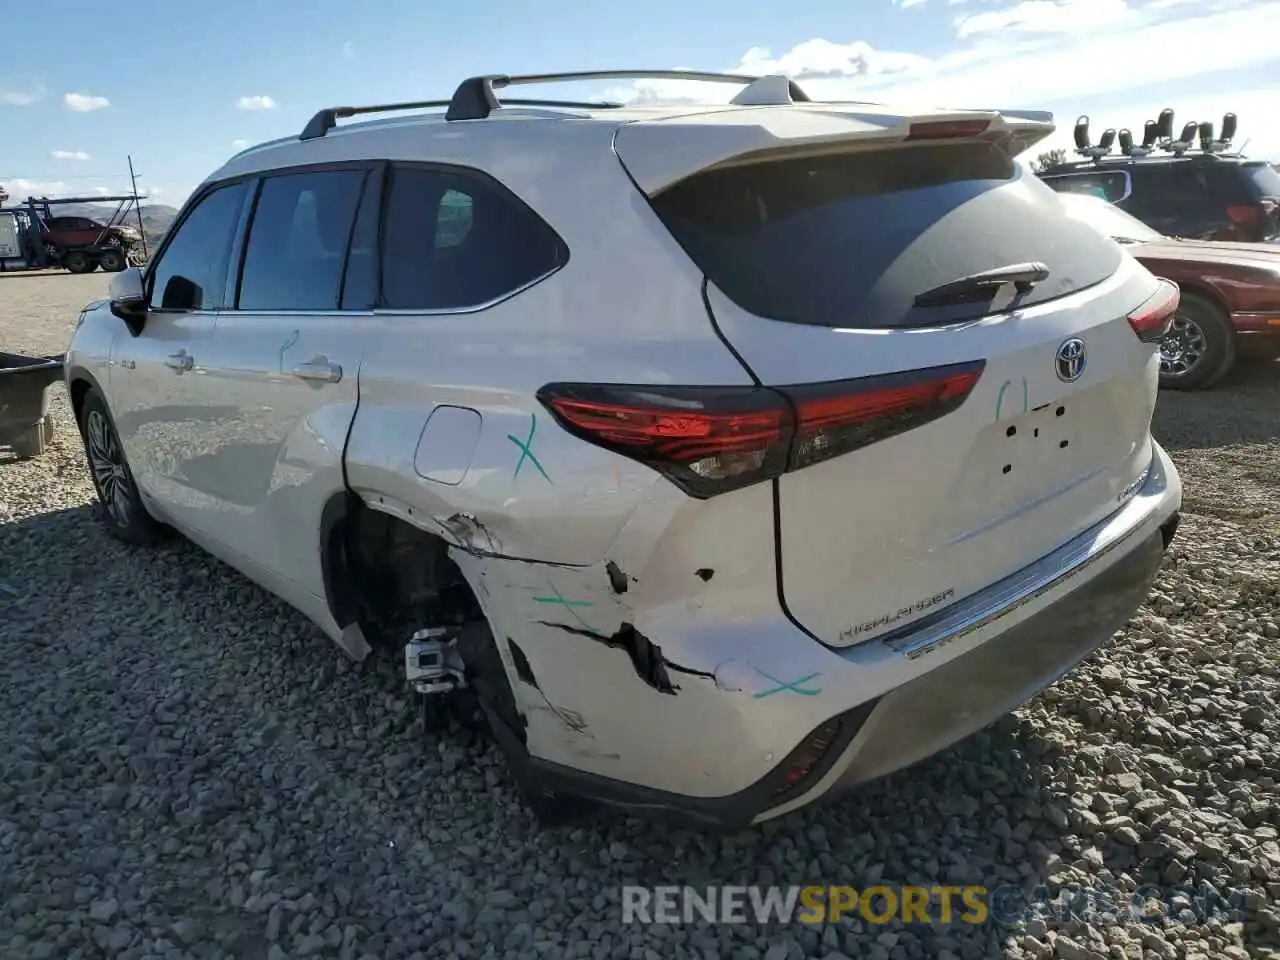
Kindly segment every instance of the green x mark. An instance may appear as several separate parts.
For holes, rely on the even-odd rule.
[[[532,451],[531,447],[536,429],[536,414],[531,413],[531,423],[528,436],[523,443],[514,435],[508,434],[508,438],[521,450],[521,455],[516,465],[513,475],[513,480],[518,476],[525,460],[528,459],[549,483],[552,482],[537,457]]]
[[[814,696],[820,694],[822,689],[801,686],[804,684],[820,676],[820,673],[812,673],[791,681],[783,681],[754,666],[757,673],[778,685],[777,686],[761,692],[754,694],[754,699],[760,699],[780,692],[787,691],[806,696]]]

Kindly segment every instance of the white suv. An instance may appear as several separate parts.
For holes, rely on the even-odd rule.
[[[1123,626],[1147,593],[1178,520],[1181,482],[1148,430],[1157,394],[1158,348],[1179,296],[1116,245],[1064,213],[1057,195],[1012,158],[1054,130],[1050,115],[957,109],[913,116],[869,104],[811,102],[786,78],[675,74],[743,85],[731,104],[669,107],[496,100],[495,88],[623,74],[471,78],[449,102],[322,110],[302,134],[239,152],[195,191],[151,265],[113,278],[111,300],[86,307],[65,360],[66,378],[108,524],[119,537],[141,543],[170,526],[301,610],[357,661],[381,643],[405,649],[407,681],[426,694],[466,687],[480,702],[525,791],[543,811],[580,796],[733,826],[769,819],[924,758],[991,722],[1059,677]],[[338,116],[410,109],[413,114],[336,126]]]

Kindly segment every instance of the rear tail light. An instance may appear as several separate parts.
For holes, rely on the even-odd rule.
[[[1233,224],[1242,226],[1252,224],[1265,214],[1270,214],[1275,208],[1275,204],[1267,200],[1258,203],[1231,205],[1226,208],[1227,215]]]
[[[976,136],[986,131],[990,124],[990,120],[977,120],[928,121],[911,124],[907,140],[934,139],[943,139]]]
[[[541,388],[537,397],[567,433],[652,467],[692,497],[703,499],[780,476],[908,431],[950,413],[964,402],[981,376],[985,360],[868,378],[784,387],[673,387],[554,383]]]
[[[1168,334],[1180,301],[1180,288],[1171,281],[1160,279],[1158,291],[1135,311],[1128,316],[1128,322],[1141,341],[1151,343],[1158,343]]]
[[[1231,222],[1241,227],[1245,224],[1253,223],[1262,211],[1258,204],[1239,204],[1230,206],[1226,210],[1226,215]]]

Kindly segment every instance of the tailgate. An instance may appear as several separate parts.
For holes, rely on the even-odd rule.
[[[811,117],[782,116],[742,154],[724,157],[726,142],[752,143],[746,129],[724,139],[710,122],[707,134],[686,122],[680,156],[649,157],[655,140],[618,137],[620,159],[666,185],[650,193],[655,212],[708,279],[708,310],[726,341],[760,382],[790,395],[803,429],[776,488],[781,597],[797,621],[831,646],[862,642],[1009,576],[1117,509],[1151,459],[1149,427],[1158,385],[1155,345],[1139,339],[1128,317],[1153,297],[1169,298],[1158,281],[1119,246],[1066,215],[1053,191],[1010,160],[1018,145],[1004,120],[949,129],[935,117],[882,124],[846,117],[847,133],[815,133]],[[670,182],[670,170],[697,156],[716,157],[709,166]],[[777,130],[801,131],[780,146]],[[923,126],[938,136],[913,136]]]

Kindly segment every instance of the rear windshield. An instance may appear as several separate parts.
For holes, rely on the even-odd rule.
[[[1259,197],[1272,198],[1280,198],[1280,174],[1267,162],[1250,162],[1243,165],[1254,186],[1257,190]]]
[[[969,275],[1033,261],[1047,265],[1050,275],[1017,301],[1022,307],[1063,296],[1106,280],[1122,262],[1119,248],[1085,224],[1063,215],[1054,192],[992,144],[948,143],[753,164],[700,173],[655,196],[652,204],[665,225],[707,277],[744,310],[772,319],[823,326],[853,328],[903,328],[969,321],[1009,307],[1008,297],[919,307],[912,304],[918,294]]]

